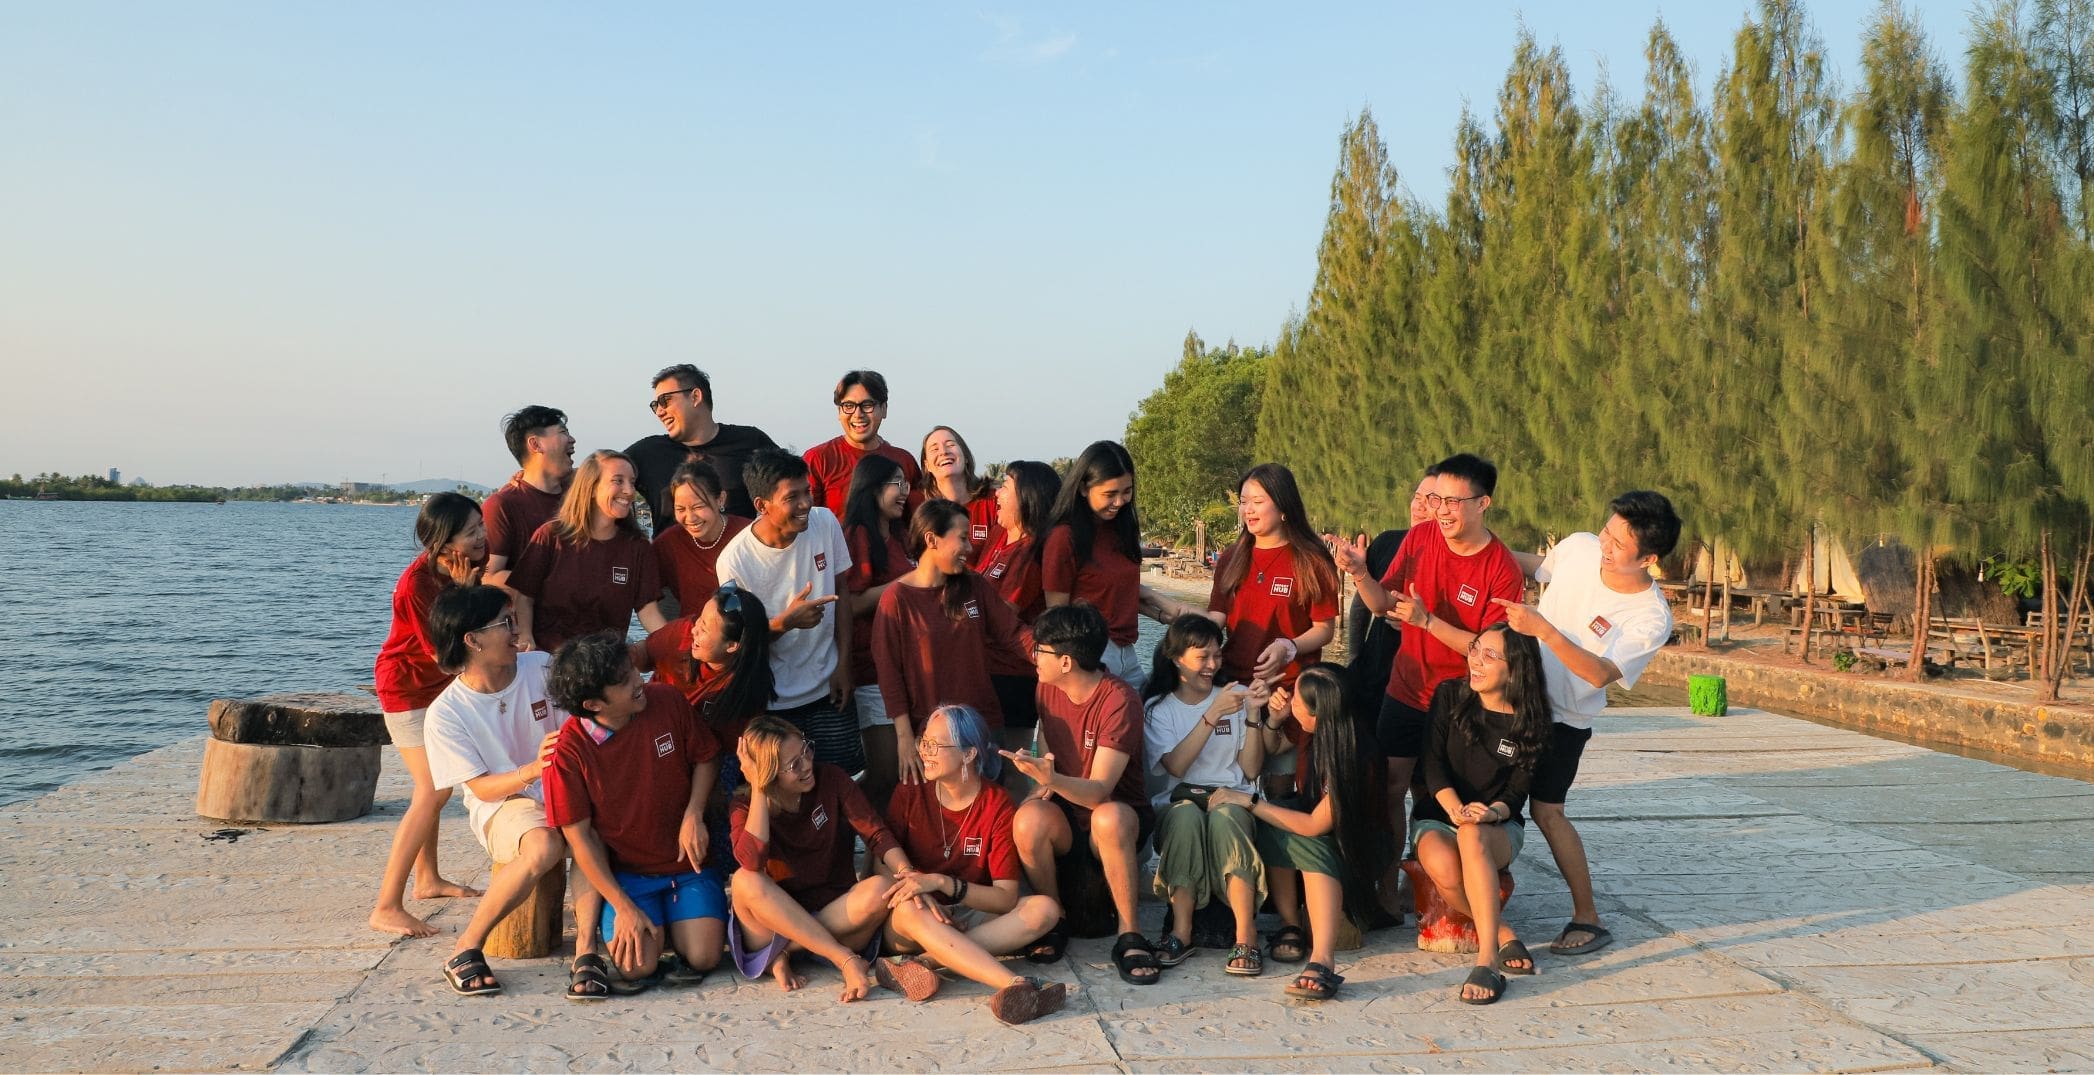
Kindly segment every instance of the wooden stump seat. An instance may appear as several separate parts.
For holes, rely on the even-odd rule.
[[[564,911],[566,888],[566,865],[563,860],[540,878],[533,889],[520,904],[494,926],[482,948],[488,958],[514,959],[541,958],[552,954],[560,944],[564,930]],[[505,869],[513,868],[513,864],[495,863],[492,876],[498,879]]]
[[[245,822],[322,823],[356,819],[372,810],[380,767],[380,748],[390,740],[375,700],[355,694],[298,692],[213,701],[208,714],[212,735],[206,743],[195,809],[204,818]]]
[[[1453,953],[1475,953],[1478,949],[1477,930],[1472,920],[1447,906],[1434,883],[1416,859],[1405,859],[1400,866],[1408,876],[1418,919],[1418,949],[1426,951]],[[1509,900],[1514,888],[1513,877],[1509,870],[1500,870],[1499,877],[1501,907]]]

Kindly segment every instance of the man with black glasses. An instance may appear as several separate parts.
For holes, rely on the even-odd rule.
[[[743,480],[743,469],[755,451],[777,447],[769,435],[755,427],[719,423],[714,418],[714,395],[707,373],[688,363],[664,368],[654,377],[650,407],[666,431],[637,441],[625,452],[637,465],[637,483],[652,512],[655,535],[676,525],[671,477],[686,460],[702,460],[714,466],[727,497],[727,514],[752,519],[756,512]]]
[[[842,519],[854,469],[863,457],[876,453],[892,459],[900,465],[911,492],[907,510],[911,514],[923,498],[918,489],[920,469],[917,460],[909,452],[884,440],[880,432],[888,413],[888,386],[883,376],[874,370],[853,370],[846,373],[835,388],[833,396],[842,434],[803,453],[810,473],[810,489],[816,503]]]

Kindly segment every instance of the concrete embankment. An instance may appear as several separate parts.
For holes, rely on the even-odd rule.
[[[1984,751],[2055,767],[2083,777],[2094,773],[2094,713],[2081,709],[1993,695],[1977,688],[1947,683],[1910,684],[1877,676],[1672,646],[1660,652],[1645,673],[1644,682],[1683,686],[1689,674],[1723,675],[1731,703],[1804,716],[1862,730],[1932,744]]]

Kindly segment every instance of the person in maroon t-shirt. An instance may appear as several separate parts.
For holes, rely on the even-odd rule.
[[[410,868],[415,876],[415,899],[480,896],[481,891],[442,878],[437,861],[438,819],[451,790],[433,786],[422,733],[427,708],[453,677],[438,666],[427,620],[435,600],[445,589],[478,581],[487,557],[486,535],[476,503],[457,493],[436,493],[424,501],[414,530],[423,550],[402,573],[394,590],[392,627],[375,663],[376,690],[390,737],[413,781],[410,803],[395,833],[376,904],[368,920],[372,928],[413,937],[433,936],[435,929],[405,909],[403,899]]]
[[[842,519],[852,476],[859,462],[871,454],[891,459],[901,467],[908,487],[915,487],[920,473],[916,459],[903,449],[885,440],[880,432],[888,413],[888,386],[883,376],[875,371],[855,370],[847,372],[835,388],[833,397],[843,434],[805,451],[803,458],[809,468],[810,490],[817,505],[823,506]],[[919,498],[912,494],[907,508],[912,511]]]
[[[978,551],[988,548],[998,537],[998,510],[994,489],[978,477],[975,457],[964,439],[953,427],[941,425],[933,428],[925,437],[919,452],[920,475],[912,500],[917,507],[931,499],[946,499],[963,507],[970,521],[968,537],[972,548]]]
[[[1029,626],[1046,606],[1041,581],[1041,539],[1047,531],[1061,480],[1052,467],[1037,461],[1019,460],[1009,463],[996,493],[997,523],[991,546],[978,550],[973,569],[996,586],[1003,597],[1017,610],[1020,620]],[[1016,750],[1028,743],[1039,716],[1036,703],[1037,676],[1029,655],[1022,661],[1008,661],[997,651],[990,652],[990,675],[1003,715],[1003,746]],[[1008,771],[1014,784],[1024,779],[1014,767]]]
[[[576,638],[556,655],[548,672],[547,693],[554,704],[583,719],[568,721],[560,731],[544,781],[547,823],[561,829],[577,864],[612,912],[600,927],[617,972],[627,983],[650,977],[667,947],[681,960],[679,981],[694,981],[717,964],[725,937],[726,904],[723,877],[703,814],[717,774],[718,742],[673,687],[644,683],[623,638],[606,632]],[[583,956],[574,963],[575,988],[588,998],[607,995],[611,987],[599,957]]]
[[[503,420],[505,442],[522,469],[503,486],[489,495],[481,506],[487,533],[489,556],[486,570],[489,583],[502,583],[536,530],[557,515],[563,494],[575,471],[574,455],[575,441],[567,429],[565,413],[555,408],[531,404],[512,413]]]
[[[914,770],[914,754],[901,749],[881,695],[873,652],[873,622],[882,596],[893,582],[915,566],[901,537],[909,487],[906,475],[894,461],[878,454],[861,457],[850,479],[850,492],[841,521],[852,564],[843,578],[844,607],[852,617],[850,652],[839,657],[850,661],[855,716],[865,751],[864,789],[875,804],[883,806],[904,767]]]
[[[1223,615],[1227,635],[1219,681],[1249,683],[1255,679],[1271,686],[1292,682],[1300,668],[1319,660],[1322,648],[1335,637],[1338,612],[1338,578],[1333,558],[1311,526],[1293,473],[1281,464],[1267,463],[1252,468],[1239,483],[1239,511],[1243,526],[1236,541],[1221,555],[1207,609]]]
[[[1426,503],[1435,525],[1411,528],[1385,574],[1378,581],[1365,569],[1365,541],[1346,543],[1327,536],[1339,568],[1356,579],[1359,599],[1375,614],[1389,612],[1404,627],[1377,725],[1377,736],[1387,760],[1389,807],[1393,815],[1412,785],[1413,772],[1429,731],[1431,696],[1441,682],[1467,673],[1467,649],[1480,629],[1506,617],[1498,598],[1518,603],[1524,592],[1523,574],[1511,553],[1483,524],[1498,474],[1495,465],[1465,452],[1436,463]],[[1383,882],[1383,903],[1394,905],[1394,866]],[[1406,835],[1404,813],[1392,825],[1398,838]]]
[[[709,462],[693,461],[681,465],[670,480],[677,526],[661,530],[654,541],[661,580],[683,614],[703,606],[719,583],[715,564],[725,543],[753,521],[749,518],[725,514],[726,494],[714,468]]]
[[[560,515],[540,528],[511,573],[510,585],[533,600],[533,634],[520,638],[520,647],[553,650],[568,639],[606,629],[624,637],[636,612],[646,631],[656,631],[667,623],[658,603],[661,592],[656,554],[633,516],[637,496],[632,462],[620,452],[598,449],[579,468],[563,500]]]
[[[994,781],[1001,766],[989,729],[979,713],[964,705],[943,705],[932,711],[915,746],[922,758],[923,781],[898,787],[885,813],[890,827],[918,872],[900,878],[899,890],[935,901],[965,944],[957,953],[931,953],[942,964],[997,990],[990,1007],[1002,1022],[1017,1024],[1061,1008],[1066,995],[1064,985],[1012,974],[996,957],[1025,948],[1060,920],[1060,906],[1046,895],[1019,896],[1020,865],[1013,837],[1013,808],[1010,795]],[[900,960],[888,972],[903,981],[935,989],[936,974],[914,960]],[[905,953],[921,952],[924,946],[889,926],[887,947]]]
[[[1042,553],[1042,583],[1047,607],[1079,601],[1090,604],[1104,616],[1110,636],[1104,659],[1106,669],[1139,692],[1146,678],[1146,665],[1135,650],[1140,616],[1145,613],[1167,625],[1171,617],[1166,603],[1140,582],[1142,553],[1135,497],[1135,465],[1124,447],[1110,440],[1091,443],[1073,464],[1055,505],[1053,526],[1045,538]]]
[[[1033,752],[1000,752],[1039,786],[1017,810],[1014,826],[1022,864],[1035,891],[1056,899],[1085,919],[1100,909],[1069,907],[1060,889],[1058,857],[1083,849],[1096,856],[1108,885],[1119,932],[1112,957],[1124,982],[1154,985],[1159,968],[1154,945],[1138,931],[1138,853],[1154,828],[1154,813],[1145,791],[1142,706],[1135,690],[1102,667],[1107,635],[1103,616],[1086,604],[1046,609],[1034,625],[1040,720]],[[1066,923],[1059,923],[1028,952],[1028,959],[1045,963],[1060,959],[1067,942]]]

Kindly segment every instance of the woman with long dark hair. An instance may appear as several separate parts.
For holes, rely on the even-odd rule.
[[[404,890],[412,868],[416,899],[480,896],[480,891],[442,878],[437,861],[438,818],[451,793],[433,785],[424,740],[426,708],[454,678],[439,667],[429,629],[429,615],[436,598],[451,587],[478,583],[488,560],[488,544],[479,506],[468,497],[448,492],[431,495],[423,504],[414,528],[421,551],[402,573],[394,590],[392,627],[375,663],[376,690],[391,739],[413,781],[412,797],[393,838],[378,898],[368,922],[374,929],[416,937],[432,936],[436,930],[404,908]],[[518,613],[523,616],[528,602],[517,602]]]
[[[1412,825],[1418,862],[1450,908],[1473,919],[1479,942],[1475,963],[1457,996],[1469,1004],[1493,1004],[1507,988],[1505,974],[1530,975],[1537,972],[1532,956],[1501,915],[1499,874],[1518,854],[1524,840],[1523,807],[1534,768],[1549,740],[1552,717],[1538,642],[1500,622],[1485,627],[1468,647],[1469,676],[1440,684],[1433,697],[1431,731],[1420,763],[1426,795],[1415,798]]]
[[[519,642],[552,652],[568,639],[602,630],[626,637],[635,613],[648,633],[661,629],[667,622],[659,603],[662,590],[658,562],[653,546],[638,526],[634,505],[639,498],[633,461],[621,452],[603,449],[591,453],[579,466],[563,498],[559,514],[533,534],[510,575],[508,584],[534,601],[534,633]]]
[[[1265,463],[1251,468],[1239,482],[1238,508],[1241,526],[1237,539],[1220,555],[1207,610],[1222,613],[1229,638],[1223,651],[1221,677],[1226,681],[1291,682],[1299,669],[1320,659],[1321,649],[1335,637],[1339,584],[1334,559],[1309,521],[1294,474],[1281,464]]]
[[[715,563],[728,540],[752,523],[750,519],[726,513],[727,493],[718,472],[709,461],[691,460],[677,467],[669,481],[676,526],[662,528],[654,541],[661,579],[683,614],[693,614],[708,600],[719,582]]]
[[[879,687],[872,646],[873,620],[887,586],[914,568],[902,538],[910,485],[901,465],[875,452],[860,459],[853,471],[841,522],[852,563],[843,578],[844,602],[853,617],[850,654],[838,657],[850,661],[853,701],[866,757],[864,789],[875,806],[883,808],[904,764],[915,770],[913,752],[903,762]]]
[[[932,428],[923,439],[919,454],[920,473],[913,502],[916,507],[932,499],[945,499],[963,506],[970,521],[968,535],[971,546],[978,552],[993,543],[998,527],[995,488],[979,478],[975,457],[964,438],[950,426],[941,425]]]
[[[1008,463],[995,495],[997,525],[986,548],[978,548],[973,569],[992,583],[1028,627],[1046,606],[1041,580],[1041,551],[1062,482],[1052,467],[1040,461],[1019,460]],[[1016,750],[1026,746],[1039,719],[1036,701],[1037,673],[1031,658],[1009,662],[998,652],[990,652],[991,681],[1003,713],[1002,735],[1004,746]],[[1023,779],[1012,768],[1013,780]]]
[[[697,613],[680,617],[649,636],[644,646],[634,647],[634,663],[641,672],[652,672],[654,680],[677,688],[722,746],[718,773],[707,818],[716,846],[727,847],[726,804],[742,782],[736,745],[748,722],[766,711],[775,698],[773,674],[769,659],[771,641],[768,612],[758,596],[730,580],[718,586]]]
[[[1052,525],[1042,549],[1042,585],[1048,607],[1081,601],[1097,608],[1107,621],[1109,644],[1103,660],[1106,670],[1140,691],[1147,673],[1135,649],[1139,618],[1145,611],[1162,622],[1169,622],[1168,608],[1141,584],[1141,547],[1138,515],[1135,503],[1135,465],[1125,448],[1115,441],[1099,441],[1089,445],[1075,461],[1056,501]]]
[[[1294,686],[1273,691],[1267,707],[1270,722],[1299,721],[1308,733],[1309,774],[1298,799],[1288,804],[1254,800],[1243,792],[1223,788],[1210,795],[1208,803],[1243,806],[1263,823],[1258,834],[1258,850],[1267,867],[1274,905],[1284,923],[1268,945],[1267,955],[1279,962],[1300,962],[1304,956],[1303,907],[1306,901],[1310,937],[1305,968],[1284,990],[1289,995],[1317,1001],[1331,998],[1345,979],[1334,971],[1335,940],[1343,917],[1365,924],[1374,909],[1374,884],[1383,850],[1382,819],[1370,796],[1368,754],[1360,748],[1364,732],[1347,702],[1341,668],[1321,661],[1301,671]]]

